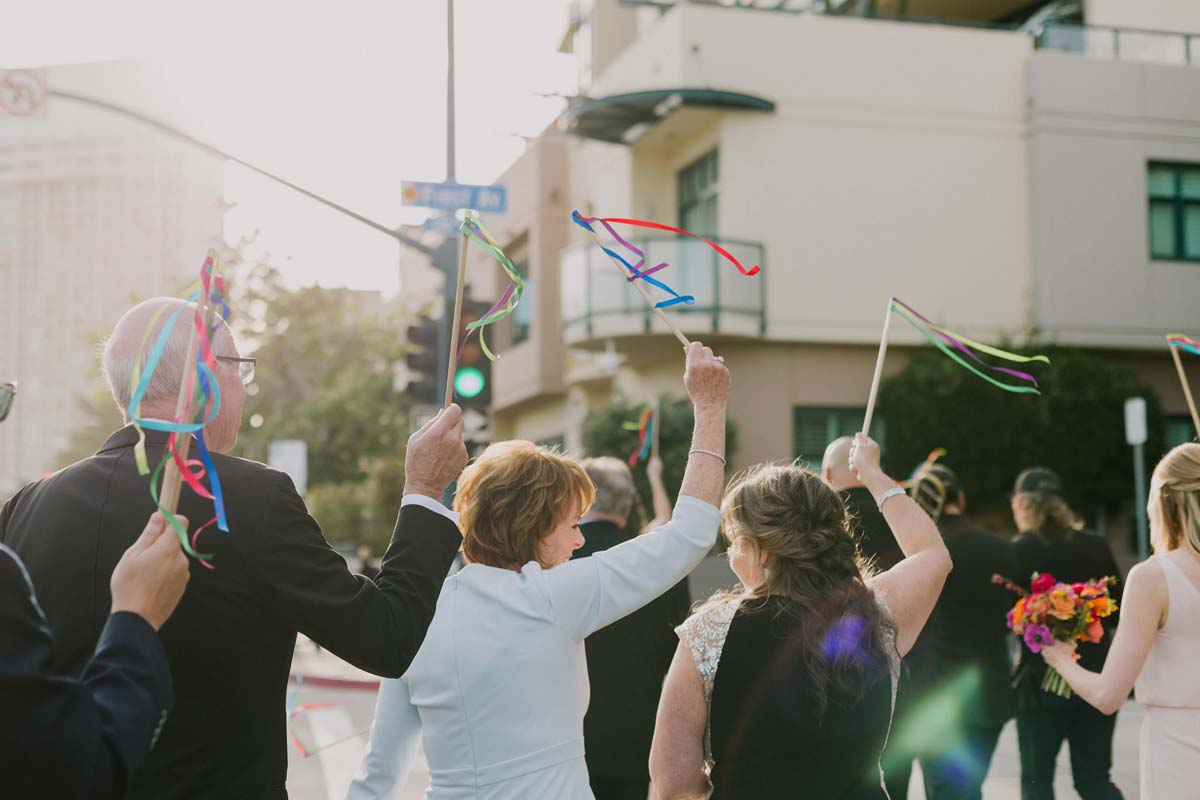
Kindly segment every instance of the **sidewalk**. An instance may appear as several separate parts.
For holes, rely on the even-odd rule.
[[[288,789],[294,800],[340,799],[360,764],[373,714],[379,678],[349,665],[300,636],[293,659],[292,680],[305,702],[336,701],[336,706],[308,712],[295,721],[294,728],[316,753],[311,757],[301,757],[294,746],[289,748]],[[1139,734],[1143,708],[1131,700],[1119,712],[1113,746],[1113,779],[1127,800],[1138,800]],[[1008,723],[1001,737],[983,791],[983,800],[1020,800],[1020,767],[1014,722]],[[422,755],[418,753],[410,779],[398,791],[399,800],[420,800],[428,780]],[[1056,796],[1061,800],[1077,797],[1071,782],[1068,751],[1065,745],[1060,753],[1055,778]],[[907,800],[923,800],[917,766]]]
[[[298,635],[293,657],[290,683],[323,688],[361,690],[374,692],[378,689],[380,678],[357,668],[326,651],[317,647],[313,642],[302,635]]]

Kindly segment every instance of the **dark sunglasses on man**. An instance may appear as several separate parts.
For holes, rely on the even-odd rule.
[[[5,420],[11,409],[17,390],[17,382],[10,382],[0,383],[0,421]]]

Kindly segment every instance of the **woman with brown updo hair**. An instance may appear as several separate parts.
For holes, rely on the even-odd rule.
[[[842,499],[814,473],[795,465],[762,465],[735,479],[722,502],[722,519],[732,567],[742,584],[740,590],[715,596],[677,630],[681,640],[664,688],[651,755],[651,777],[660,798],[704,798],[746,800],[815,796],[827,800],[877,800],[887,797],[878,761],[888,736],[900,659],[911,647],[933,607],[952,564],[934,523],[879,466],[879,446],[860,432],[850,453],[851,466],[874,497],[906,557],[887,572],[872,576],[862,563]]]
[[[1140,797],[1144,800],[1195,797],[1200,764],[1200,683],[1193,677],[1200,660],[1200,444],[1190,443],[1174,447],[1160,462],[1153,473],[1147,506],[1155,555],[1132,568],[1127,578],[1119,624],[1101,672],[1089,671],[1075,661],[1074,644],[1055,643],[1040,653],[1081,698],[1105,714],[1113,714],[1125,702],[1132,688],[1144,709],[1141,737]]]

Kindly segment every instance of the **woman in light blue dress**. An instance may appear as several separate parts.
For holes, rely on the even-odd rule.
[[[590,696],[583,640],[591,633],[645,605],[687,575],[710,550],[716,539],[724,471],[725,408],[730,382],[727,368],[708,348],[694,342],[688,347],[684,382],[695,409],[693,444],[672,520],[655,531],[583,559],[570,561],[570,554],[584,542],[577,523],[595,496],[591,481],[575,462],[524,441],[495,444],[462,474],[456,499],[468,565],[444,583],[433,622],[418,654],[404,677],[382,682],[368,753],[348,795],[349,800],[390,797],[406,777],[419,740],[423,742],[430,775],[429,800],[591,800],[581,727]]]

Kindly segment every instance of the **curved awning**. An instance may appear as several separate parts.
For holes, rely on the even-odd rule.
[[[621,144],[629,144],[651,127],[664,119],[677,109],[685,107],[726,110],[773,112],[776,106],[773,102],[757,96],[738,92],[709,89],[684,88],[652,90],[621,94],[600,98],[584,98],[568,111],[568,131],[580,137]]]

